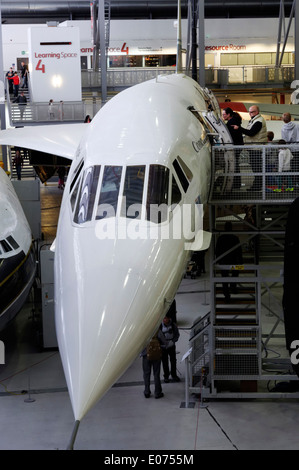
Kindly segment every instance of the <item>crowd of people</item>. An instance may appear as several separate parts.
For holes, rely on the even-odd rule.
[[[277,177],[266,176],[267,189],[278,192],[285,191],[293,191],[296,178],[292,178],[290,174],[283,175],[284,172],[289,173],[299,170],[296,153],[292,154],[291,150],[286,147],[286,144],[299,142],[299,125],[292,120],[292,115],[288,112],[284,113],[281,118],[284,123],[281,129],[281,137],[275,142],[273,131],[267,131],[267,125],[257,105],[254,105],[249,108],[249,113],[250,119],[246,128],[242,126],[242,119],[239,113],[235,112],[229,107],[222,109],[222,116],[225,123],[231,136],[233,144],[239,146],[253,144],[278,144],[277,152],[271,151],[267,152],[267,160],[265,166],[267,172],[278,172]],[[249,155],[250,165],[255,176],[253,184],[248,190],[251,191],[262,191],[262,175],[263,169],[262,154],[260,150],[249,150]],[[230,189],[239,189],[241,184],[241,178],[237,175],[240,171],[240,156],[242,151],[239,147],[234,154],[234,167],[233,171],[235,174],[233,185]]]
[[[14,96],[14,98],[17,98],[19,94],[19,88],[23,89],[28,87],[28,75],[29,73],[27,64],[26,64],[22,60],[20,71],[18,71],[14,70],[14,67],[10,67],[10,68],[6,74],[6,78],[8,82],[8,86],[9,94]]]

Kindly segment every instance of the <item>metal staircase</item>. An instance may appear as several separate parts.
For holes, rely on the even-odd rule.
[[[234,173],[226,164],[225,153],[228,147],[218,146],[213,149],[213,170],[209,206],[210,230],[213,234],[210,249],[210,313],[201,319],[196,320],[190,336],[190,369],[189,392],[198,393],[204,398],[250,398],[283,397],[281,392],[272,392],[266,387],[269,382],[279,380],[287,381],[299,380],[293,370],[288,351],[285,346],[284,320],[282,306],[284,245],[285,229],[289,206],[299,194],[298,189],[294,183],[293,191],[285,191],[283,187],[280,192],[270,191],[267,185],[272,173],[266,171],[269,146],[242,147],[243,155],[254,150],[262,163],[260,173],[253,173],[248,157],[240,163],[240,173]],[[224,227],[228,219],[232,224],[232,233],[237,236],[242,247],[243,263],[239,265],[221,263],[221,256],[216,257],[216,244],[218,238],[226,233]],[[262,183],[259,191],[250,191],[250,187],[257,176],[260,176]],[[241,177],[241,187],[234,189],[232,183],[236,176]],[[299,393],[284,392],[283,396],[297,398]],[[292,171],[290,175],[295,183],[299,173]],[[299,146],[294,146],[291,151],[295,153],[299,151]],[[226,296],[228,284],[230,296]],[[230,156],[234,148],[230,147]],[[229,180],[230,191],[227,190]]]
[[[25,149],[21,149],[21,153],[23,158],[23,166],[21,174],[21,179],[36,177],[36,173],[33,167],[30,163],[29,155],[30,157],[29,151]],[[11,147],[10,151],[11,171],[11,176],[13,179],[17,179],[17,175],[15,167],[13,163],[15,155],[15,147]]]

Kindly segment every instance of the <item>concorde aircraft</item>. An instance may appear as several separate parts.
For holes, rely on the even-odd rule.
[[[32,286],[34,280],[36,267],[32,239],[31,230],[17,196],[10,180],[2,168],[0,168],[0,331],[4,329],[7,325],[16,315],[22,307]]]
[[[220,109],[213,95],[184,74],[162,75],[125,90],[114,97],[99,111],[90,124],[31,127],[0,132],[0,145],[17,145],[73,159],[61,205],[55,244],[55,317],[58,343],[76,423],[80,422],[85,415],[119,378],[151,338],[174,298],[192,252],[208,248],[211,236],[202,229],[202,208],[207,203],[211,176],[211,139],[216,138],[222,143],[231,141],[227,130],[220,118]],[[76,150],[74,146],[83,135]]]

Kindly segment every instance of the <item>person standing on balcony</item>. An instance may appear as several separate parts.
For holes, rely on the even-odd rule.
[[[299,142],[299,125],[293,121],[292,122],[292,117],[290,113],[287,112],[282,115],[282,120],[284,124],[281,129],[281,139],[288,143],[294,143]],[[299,172],[299,156],[297,151],[293,151],[293,159],[291,162],[291,172]],[[293,179],[293,184],[298,188],[299,182],[298,175],[295,175]]]
[[[232,110],[230,107],[228,107],[223,109],[222,114],[224,121],[226,121],[226,125],[232,138],[233,144],[236,145],[244,145],[243,138],[241,127],[242,119],[240,115]],[[240,149],[236,149],[235,152],[235,170],[234,168],[235,173],[239,173],[240,171],[239,161]],[[240,176],[235,176],[234,179],[232,189],[240,189],[241,185],[241,180]],[[235,130],[234,126],[238,126]]]
[[[48,116],[50,120],[53,120],[55,118],[54,109],[54,104],[53,99],[51,99],[49,100],[48,109]]]
[[[287,112],[282,115],[282,120],[284,123],[281,129],[281,138],[287,143],[299,142],[299,125],[292,121],[292,117],[290,113]]]
[[[258,105],[254,105],[249,108],[250,121],[249,121],[246,129],[241,126],[233,126],[236,131],[239,127],[245,136],[244,141],[245,145],[252,144],[259,144],[267,142],[267,128],[265,119],[261,116]],[[250,153],[250,162],[253,173],[262,173],[262,160],[260,151],[256,150],[252,150]],[[262,188],[262,176],[258,174],[255,178],[252,188],[249,189],[252,191],[260,191]]]
[[[241,116],[237,113],[233,111],[230,107],[228,107],[223,109],[222,114],[224,121],[226,121],[226,125],[231,135],[234,145],[242,145],[244,144],[242,131],[240,125],[241,127],[242,120]]]

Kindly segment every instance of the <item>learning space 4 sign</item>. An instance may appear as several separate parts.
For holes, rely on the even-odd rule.
[[[29,57],[31,86],[32,92],[32,100],[35,102],[48,102],[51,98],[55,101],[81,101],[82,97],[81,76],[80,47],[80,39],[79,28],[75,27],[33,27],[28,29]]]

